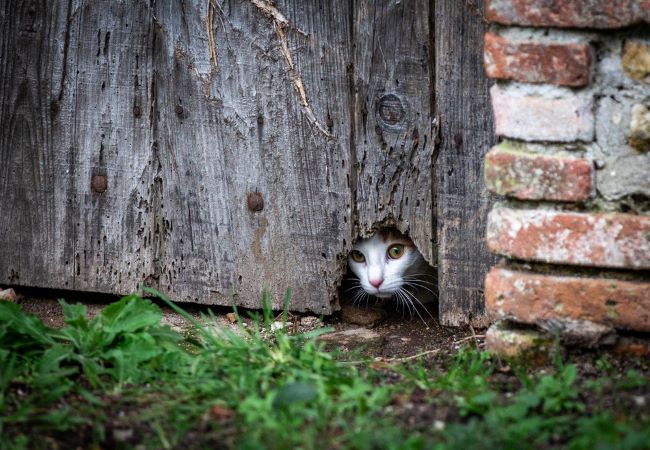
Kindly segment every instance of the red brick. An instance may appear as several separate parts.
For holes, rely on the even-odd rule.
[[[568,27],[605,29],[618,28],[642,22],[650,23],[650,0],[486,0],[485,15],[488,21],[509,25],[519,25],[541,27]]]
[[[518,210],[507,208],[495,208],[488,215],[487,234],[488,247],[493,252],[518,259],[539,261],[553,263],[615,268],[650,269],[650,216],[617,213],[605,214],[596,214],[542,210]]]
[[[525,200],[583,201],[590,198],[594,190],[593,163],[586,159],[526,153],[513,148],[511,144],[503,143],[491,149],[487,154],[485,161],[485,183],[487,188],[497,194]]]
[[[558,97],[554,95],[545,96],[530,89],[525,89],[520,86],[502,87],[496,84],[490,90],[495,122],[496,135],[531,141],[573,142],[577,140],[588,142],[594,138],[593,96],[583,93],[563,92],[563,96]]]
[[[485,285],[486,309],[493,318],[508,319],[531,324],[547,321],[587,321],[623,329],[646,332],[650,331],[650,283],[627,281],[605,278],[585,278],[537,274],[494,268],[487,275]]]
[[[491,33],[485,33],[484,64],[487,75],[492,78],[507,79],[531,83],[548,83],[576,87],[588,85],[589,81],[591,62],[591,53],[589,45],[584,43],[546,44],[534,42],[513,42],[504,37]]]

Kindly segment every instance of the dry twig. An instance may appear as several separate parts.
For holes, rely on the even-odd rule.
[[[328,138],[335,137],[323,127],[316,117],[309,103],[302,79],[296,69],[289,49],[285,31],[289,26],[289,22],[286,18],[276,7],[264,0],[250,0],[263,14],[273,20],[276,32],[280,42],[280,50],[284,58],[289,78],[293,85],[298,95],[301,107],[309,122]]]

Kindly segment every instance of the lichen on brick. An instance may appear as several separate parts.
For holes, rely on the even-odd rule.
[[[627,75],[634,79],[650,83],[650,44],[645,42],[633,40],[627,40],[624,45],[621,61],[624,70]]]
[[[492,148],[486,156],[484,176],[486,185],[490,190],[498,194],[525,200],[585,201],[593,195],[593,164],[589,159],[570,156],[539,154],[526,152],[526,146],[521,145],[516,146],[507,141]]]
[[[646,152],[650,151],[650,108],[642,104],[635,104],[632,108],[632,115],[630,123],[630,129],[629,144],[637,150],[641,152]]]

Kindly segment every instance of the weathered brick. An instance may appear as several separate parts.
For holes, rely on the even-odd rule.
[[[494,355],[504,358],[524,359],[529,363],[536,365],[541,365],[547,363],[551,354],[553,347],[553,337],[541,332],[531,329],[523,329],[510,326],[506,321],[499,321],[488,328],[485,337],[485,347],[488,352]]]
[[[622,67],[628,76],[635,79],[649,81],[647,77],[650,77],[650,45],[644,42],[632,40],[627,40],[624,45],[621,60]]]
[[[520,25],[542,27],[568,27],[606,29],[617,28],[643,22],[650,23],[650,0],[486,0],[485,15],[488,21],[509,25]]]
[[[650,269],[650,216],[617,213],[597,214],[540,210],[518,210],[507,208],[495,208],[488,214],[487,239],[489,249],[493,252],[515,258],[553,263],[615,268]]]
[[[593,163],[588,159],[527,153],[508,143],[502,143],[492,148],[487,154],[485,161],[485,186],[496,194],[527,200],[583,201],[590,198],[594,190],[594,170]]]
[[[487,76],[492,78],[507,79],[531,83],[546,83],[576,87],[588,85],[589,81],[591,64],[591,53],[589,45],[585,43],[545,44],[537,42],[520,42],[510,40],[502,36],[491,33],[486,33],[484,43],[484,64]]]
[[[493,318],[508,319],[530,324],[558,321],[588,321],[621,329],[646,332],[650,330],[650,283],[627,281],[605,278],[585,278],[527,273],[498,268],[493,268],[486,277],[485,287],[486,309]]]
[[[490,90],[495,121],[496,135],[531,141],[553,141],[557,142],[590,141],[594,138],[593,98],[589,95],[579,94],[568,91],[563,93],[562,97],[547,96],[515,87],[505,88],[495,85]]]

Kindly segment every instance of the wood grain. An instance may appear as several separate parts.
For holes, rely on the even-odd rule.
[[[59,33],[65,26],[67,13],[65,4],[48,7],[46,2],[8,2],[2,2],[0,21],[0,248],[0,271],[3,283],[48,286],[55,280],[69,287],[73,286],[74,246],[74,224],[66,219],[75,207],[70,196],[70,141],[66,139],[66,133],[57,126],[56,118],[64,114],[58,103],[58,94],[65,82],[65,69],[61,59],[63,36]],[[60,36],[61,43],[54,41]]]
[[[483,156],[495,141],[489,95],[489,82],[482,70],[482,38],[487,26],[482,20],[482,2],[472,0],[436,0],[435,5],[435,86],[436,112],[440,125],[440,147],[436,163],[437,211],[436,217],[439,255],[439,313],[441,324],[458,325],[471,321],[479,326],[488,324],[484,309],[483,285],[485,274],[495,258],[488,253],[485,238],[486,217],[493,200],[483,185],[482,174]]]

